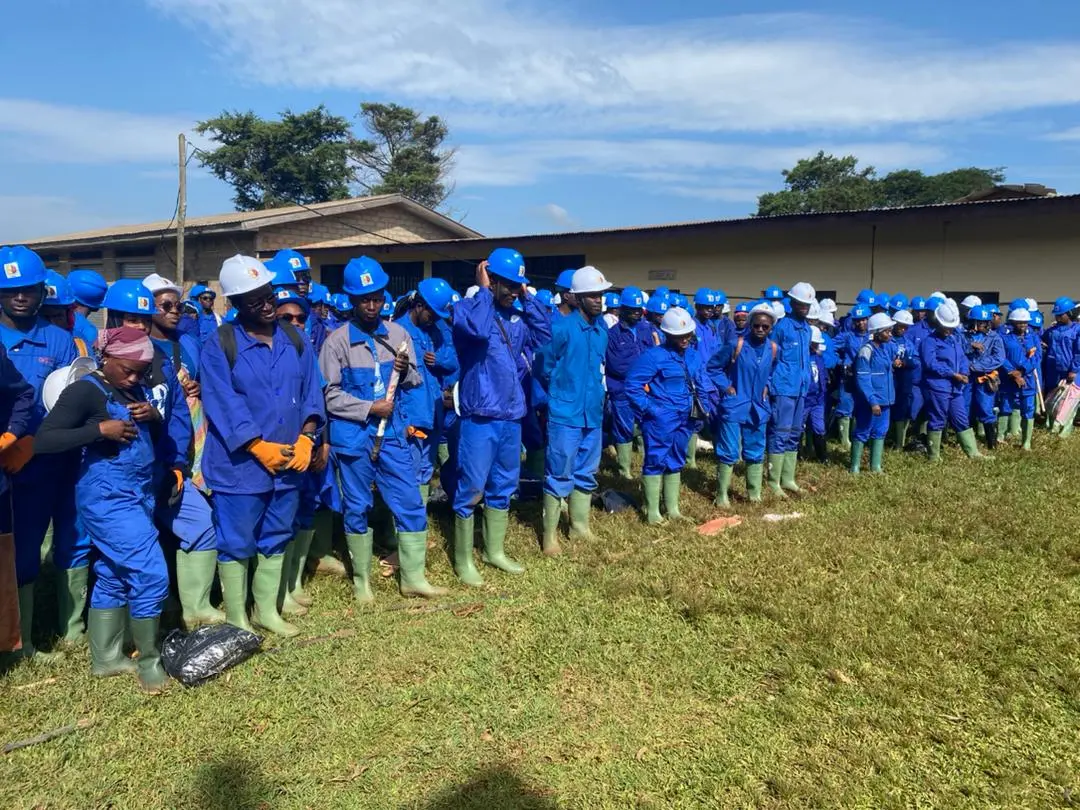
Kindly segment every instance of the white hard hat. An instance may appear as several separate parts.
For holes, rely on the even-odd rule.
[[[816,299],[816,294],[814,289],[808,282],[797,282],[788,292],[788,297],[795,301],[809,305],[814,303]]]
[[[42,402],[47,412],[52,410],[64,389],[84,376],[97,369],[97,362],[92,357],[78,357],[70,365],[55,370],[46,377],[42,389]]]
[[[832,313],[826,310],[822,310],[817,320],[822,324],[829,326],[835,326],[835,320]]]
[[[1033,298],[1026,298],[1025,300],[1028,306],[1028,309],[1033,312],[1038,310],[1038,302]]]
[[[786,312],[783,303],[780,301],[772,301],[770,304],[775,320],[780,320],[786,316]]]
[[[643,303],[646,304],[648,303],[650,296],[647,292],[643,291],[642,292]]]
[[[729,302],[724,302],[722,309],[722,314],[730,314],[731,310],[731,306]]]
[[[936,308],[934,315],[937,322],[942,326],[946,328],[956,328],[960,326],[960,317],[956,307],[951,304],[947,301]]]
[[[830,298],[825,298],[820,300],[820,305],[822,310],[831,314],[835,314],[838,309],[836,302]]]
[[[153,273],[143,279],[143,284],[152,294],[156,294],[169,291],[174,292],[178,295],[182,295],[183,291],[181,287],[175,282],[156,273]]]
[[[933,291],[929,297],[930,299],[935,297],[939,298],[943,300],[948,300],[948,298],[944,292],[938,291]]]
[[[911,312],[904,310],[899,310],[893,314],[893,320],[897,323],[909,326],[914,326],[914,320]]]
[[[814,321],[819,320],[822,313],[822,309],[819,302],[815,300],[810,306],[810,309],[807,318]]]
[[[766,314],[775,322],[777,318],[774,308],[768,302],[763,302],[756,304],[749,312],[751,318],[757,314]]]
[[[814,326],[815,327],[811,327],[811,343],[817,343],[815,344],[825,345],[825,340],[822,331],[818,327]]]
[[[273,275],[262,262],[253,257],[237,254],[223,262],[219,275],[219,279],[222,289],[222,294],[227,297],[242,295],[271,284],[273,279]]]
[[[1028,309],[1018,308],[1010,311],[1008,314],[1007,320],[1011,322],[1027,323],[1031,323],[1031,314]]]
[[[571,293],[578,294],[602,293],[613,286],[596,267],[587,266],[575,271],[572,277]]]
[[[674,336],[681,336],[690,334],[695,331],[695,323],[693,317],[684,309],[677,307],[672,307],[664,314],[659,328],[666,334]]]
[[[473,285],[468,287],[465,293],[465,298],[472,298],[478,293],[480,289],[478,285]]]
[[[536,296],[537,292],[536,288],[532,286],[527,286],[527,291],[530,295],[535,296]]]
[[[885,313],[876,313],[869,318],[867,329],[872,333],[882,331],[890,328],[894,325],[894,321]]]
[[[978,296],[972,295],[968,295],[961,301],[961,305],[970,308],[982,305],[982,301]]]

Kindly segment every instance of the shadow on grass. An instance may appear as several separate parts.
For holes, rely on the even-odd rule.
[[[421,805],[426,810],[532,810],[552,810],[556,806],[548,790],[530,786],[506,767],[495,767],[478,773],[463,784],[444,789]]]
[[[183,805],[206,810],[244,810],[271,807],[275,791],[264,778],[258,768],[242,757],[234,756],[203,765],[196,773],[195,783],[190,802]]]

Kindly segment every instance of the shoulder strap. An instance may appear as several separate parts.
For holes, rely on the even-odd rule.
[[[234,324],[225,322],[219,325],[218,330],[219,341],[228,364],[231,371],[234,368],[237,354],[237,345]]]
[[[285,333],[294,347],[298,355],[302,357],[304,350],[304,342],[296,328],[292,324],[285,322],[279,322],[279,326]]]
[[[744,345],[745,340],[744,336],[739,336],[736,342],[736,346],[734,351],[730,362],[733,363],[737,360],[740,355]]]
[[[74,337],[73,341],[80,357],[89,357],[89,352],[86,343],[82,338]]]
[[[171,342],[173,366],[174,373],[180,374],[182,364],[182,358],[179,340]]]
[[[778,353],[778,346],[776,342],[770,340],[770,344],[773,358],[774,363]]]

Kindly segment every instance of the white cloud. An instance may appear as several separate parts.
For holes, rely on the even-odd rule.
[[[56,196],[32,196],[0,196],[0,244],[10,244],[58,233],[71,232],[109,226],[116,221],[83,207],[80,202],[72,198]]]
[[[981,117],[1016,110],[1080,103],[1080,42],[973,44],[936,40],[849,20],[806,14],[732,16],[646,27],[600,24],[509,0],[183,0],[147,0],[211,36],[229,70],[266,85],[392,94],[398,99],[437,105],[460,129],[526,132],[540,123],[567,131],[848,131]]]
[[[547,223],[561,229],[569,229],[577,226],[577,222],[565,208],[555,203],[548,203],[536,209],[536,213]]]
[[[1048,134],[1043,138],[1046,140],[1068,142],[1080,141],[1080,126],[1076,126],[1065,130]]]

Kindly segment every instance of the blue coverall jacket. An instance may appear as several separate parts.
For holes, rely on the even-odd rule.
[[[579,310],[553,323],[551,340],[534,355],[534,373],[548,393],[548,422],[574,427],[597,428],[602,426],[605,391],[603,381],[603,370],[608,347],[608,330],[599,316],[590,323]]]

